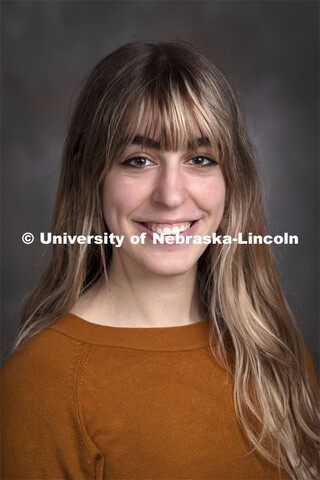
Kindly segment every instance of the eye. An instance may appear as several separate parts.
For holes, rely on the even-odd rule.
[[[201,155],[198,155],[198,156],[191,158],[187,163],[201,168],[208,167],[215,165],[218,165],[218,162],[215,160],[213,158]]]
[[[135,168],[142,168],[148,166],[153,165],[153,164],[150,160],[145,157],[141,156],[137,156],[127,159],[121,163],[121,165],[130,167]]]

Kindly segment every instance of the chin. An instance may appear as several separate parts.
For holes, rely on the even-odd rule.
[[[156,255],[148,259],[145,258],[143,262],[142,261],[144,270],[148,271],[151,275],[168,276],[175,276],[184,274],[191,270],[196,266],[198,261],[198,257],[195,258],[194,255],[190,256],[183,254],[167,255],[164,253],[161,255]]]
[[[170,277],[182,275],[188,272],[193,266],[189,267],[185,265],[184,266],[180,265],[174,265],[158,266],[154,265],[156,266],[152,266],[153,268],[148,267],[148,272],[153,275],[164,276]]]

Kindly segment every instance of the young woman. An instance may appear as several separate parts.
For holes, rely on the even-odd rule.
[[[28,479],[247,479],[314,479],[319,473],[318,438],[319,418],[315,385],[310,360],[279,283],[270,246],[221,242],[224,235],[248,237],[248,233],[265,236],[266,230],[259,185],[250,143],[233,93],[224,75],[196,49],[185,42],[134,43],[123,46],[97,64],[84,86],[73,115],[63,154],[62,169],[52,223],[52,235],[85,235],[87,243],[54,244],[50,266],[26,303],[15,351],[3,369],[3,478]],[[218,240],[209,244],[191,241],[215,234]],[[155,232],[163,239],[163,243],[154,243]],[[100,235],[109,243],[94,243]]]

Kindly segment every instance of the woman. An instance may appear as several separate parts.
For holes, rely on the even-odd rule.
[[[259,184],[250,144],[233,92],[223,74],[192,46],[184,42],[134,43],[123,46],[96,65],[84,86],[73,115],[63,155],[61,176],[53,216],[52,233],[91,236],[90,243],[54,245],[51,262],[38,286],[26,303],[15,351],[3,369],[3,438],[3,478],[217,479],[316,478],[319,471],[316,388],[309,359],[300,334],[283,295],[269,246],[233,243],[187,243],[186,239],[211,235],[266,234]],[[107,234],[108,244],[93,243],[92,236]]]

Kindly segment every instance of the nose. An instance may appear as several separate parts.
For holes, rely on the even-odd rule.
[[[187,198],[187,191],[184,177],[182,172],[178,165],[171,165],[173,164],[164,166],[155,180],[155,184],[152,195],[152,201],[168,208],[176,208],[182,204]]]

